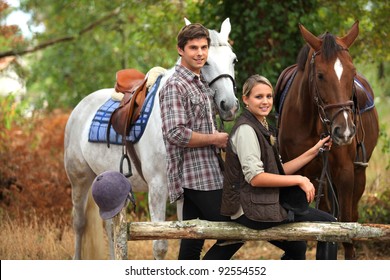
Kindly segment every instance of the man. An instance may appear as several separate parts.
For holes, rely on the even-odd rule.
[[[229,134],[215,130],[215,118],[213,114],[212,99],[213,93],[207,83],[202,76],[201,70],[207,60],[210,41],[208,29],[199,24],[189,24],[181,29],[177,38],[177,49],[181,59],[180,64],[176,65],[175,71],[160,91],[160,101],[163,137],[167,152],[167,167],[169,195],[171,204],[184,197],[183,212],[183,220],[197,219],[216,221],[227,221],[228,219],[220,214],[220,208],[223,182],[223,178],[216,149],[226,147]],[[230,259],[243,243],[225,243],[219,239],[205,255],[203,259]],[[179,259],[200,259],[204,240],[185,239],[181,241]]]

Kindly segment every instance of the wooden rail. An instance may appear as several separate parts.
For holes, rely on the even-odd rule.
[[[339,222],[331,223],[324,223],[304,222],[287,224],[263,230],[253,230],[233,222],[213,222],[201,220],[176,221],[154,222],[125,222],[125,214],[121,212],[113,219],[113,239],[116,259],[127,259],[127,241],[132,240],[182,239],[213,239],[236,240],[290,240],[323,241],[344,242],[351,243],[355,241],[390,241],[390,225],[376,224],[366,224]]]

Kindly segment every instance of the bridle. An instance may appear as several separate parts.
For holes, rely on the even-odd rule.
[[[228,78],[232,81],[233,85],[234,92],[236,93],[237,91],[236,83],[234,79],[231,75],[227,74],[221,74],[216,77],[210,82],[209,81],[209,86],[212,87],[210,86],[218,80],[222,78]]]
[[[213,84],[220,79],[225,78],[227,78],[231,80],[232,81],[234,94],[236,95],[237,91],[236,83],[234,78],[231,75],[227,74],[220,74],[209,82],[209,88]],[[224,131],[224,124],[222,119],[220,119],[220,126],[219,130],[222,131]]]
[[[330,104],[325,104],[319,93],[318,84],[317,86],[316,80],[315,57],[321,53],[321,51],[315,51],[312,55],[310,63],[310,72],[309,77],[312,87],[311,89],[314,95],[314,101],[317,106],[319,117],[325,132],[320,136],[324,137],[331,134],[331,128],[334,121],[336,117],[340,114],[344,112],[351,113],[352,116],[354,116],[353,112],[355,111],[354,104],[353,100],[355,95],[356,89],[353,81],[352,99],[345,102]],[[319,153],[322,157],[323,166],[322,170],[321,175],[318,181],[319,182],[315,205],[318,210],[320,201],[323,191],[323,187],[326,182],[327,181],[333,199],[331,200],[332,206],[332,212],[333,216],[337,216],[339,212],[339,205],[337,197],[332,181],[329,170],[328,162],[329,150],[321,147]],[[328,113],[330,109],[337,109],[330,117]],[[349,50],[344,48],[340,51],[347,51]],[[355,123],[355,118],[353,119],[354,123]]]
[[[224,78],[228,78],[232,81],[234,93],[236,94],[237,90],[236,83],[234,79],[231,75],[227,74],[220,74],[209,82],[209,87],[211,87],[211,85],[220,79]],[[224,163],[221,155],[224,150],[223,148],[219,148],[221,149],[216,149],[216,154],[219,161],[220,166],[222,171],[224,170]],[[222,118],[219,118],[220,122],[219,126],[217,129],[220,131],[225,131],[224,126],[224,122]]]
[[[336,117],[341,113],[346,112],[350,113],[354,116],[353,112],[355,111],[354,106],[354,102],[353,100],[356,90],[355,86],[353,81],[353,91],[352,98],[346,102],[330,104],[325,104],[319,93],[318,86],[316,82],[315,59],[316,56],[321,53],[321,51],[317,51],[312,54],[312,57],[310,63],[310,81],[313,87],[314,99],[317,106],[318,110],[319,117],[324,128],[327,134],[331,136],[331,131],[330,129]],[[335,113],[329,117],[328,112],[331,109],[336,109],[337,109]],[[349,51],[343,48],[342,51]]]

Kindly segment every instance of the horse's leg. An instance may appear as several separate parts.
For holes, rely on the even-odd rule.
[[[366,173],[365,175],[366,168],[364,167],[356,167],[355,169],[354,184],[354,189],[353,194],[351,198],[352,203],[351,208],[351,222],[357,222],[359,217],[358,210],[358,204],[363,194],[365,189],[366,179]],[[356,255],[355,256],[355,251],[354,244],[348,243],[344,243],[345,259],[355,259]]]
[[[72,183],[72,188],[73,218],[73,227],[75,235],[75,247],[74,260],[81,260],[81,252],[82,238],[84,231],[86,223],[86,218],[85,214],[87,202],[88,194],[88,188],[82,188],[82,186],[78,186]]]
[[[340,173],[339,173],[337,177],[333,177],[338,180],[335,184],[338,189],[338,197],[340,210],[339,215],[339,222],[354,222],[353,217],[353,200],[355,184],[354,171],[353,162],[345,164],[338,169]],[[354,249],[353,244],[349,243],[343,243],[345,259],[354,259]]]
[[[150,218],[152,222],[165,221],[166,217],[166,206],[168,193],[167,188],[166,179],[158,179],[159,176],[157,176],[150,181],[149,186],[148,204],[149,206]],[[154,259],[161,260],[165,258],[168,248],[168,240],[153,240],[153,251]]]
[[[67,174],[72,186],[73,219],[73,226],[75,234],[75,252],[74,259],[88,258],[89,259],[102,258],[103,256],[101,250],[92,254],[88,250],[96,249],[95,246],[99,244],[94,237],[100,237],[99,231],[95,232],[99,222],[100,216],[95,214],[98,210],[97,207],[92,198],[90,187],[96,175],[90,168],[87,163],[83,160],[81,151],[76,154],[68,148],[65,153],[65,167]],[[86,238],[90,233],[91,237]],[[94,230],[89,229],[94,226]],[[101,239],[100,244],[104,241]],[[93,239],[95,240],[89,240],[89,238]]]

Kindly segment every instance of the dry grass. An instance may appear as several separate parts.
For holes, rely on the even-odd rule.
[[[2,219],[0,229],[0,259],[7,260],[64,260],[71,259],[73,254],[73,240],[74,236],[71,227],[67,225],[57,225],[51,221],[43,219],[40,219],[34,215],[32,217],[21,220],[16,220],[12,221],[9,217]]]
[[[74,236],[72,228],[68,225],[56,226],[53,222],[39,219],[36,215],[32,217],[17,221],[13,221],[7,217],[2,220],[0,228],[0,259],[7,260],[67,260],[72,259],[74,248]],[[273,259],[279,259],[282,253],[282,251],[266,242],[260,241],[249,241],[235,254],[234,259],[240,260]],[[152,245],[152,241],[128,241],[128,258],[135,260],[153,260]],[[173,260],[177,259],[180,240],[169,240],[168,251],[166,257],[167,260]],[[212,240],[206,240],[204,249],[207,250],[215,242]],[[314,259],[314,252],[311,248],[308,253],[308,259]]]
[[[41,219],[36,215],[32,215],[28,218],[20,220],[12,220],[8,217],[3,217],[0,224],[0,259],[5,260],[71,260],[74,252],[74,233],[69,223],[55,223],[47,219]],[[239,260],[278,260],[283,253],[281,250],[265,241],[248,241],[235,255],[232,259]],[[128,259],[135,260],[153,260],[152,245],[152,241],[128,241]],[[369,243],[360,243],[357,250],[357,258],[369,260],[380,259],[390,259],[388,252],[381,254],[377,251],[378,246],[373,248]],[[168,240],[168,251],[165,259],[169,260],[173,260],[177,259],[179,247],[179,240]],[[315,260],[315,242],[308,242],[307,260]],[[205,240],[204,252],[215,242],[212,240]],[[343,250],[340,249],[338,259],[343,259]]]

